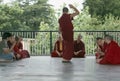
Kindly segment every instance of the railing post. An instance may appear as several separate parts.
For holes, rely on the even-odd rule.
[[[106,32],[108,31],[104,31],[104,37],[107,33]]]
[[[52,31],[50,31],[50,55],[52,51]]]

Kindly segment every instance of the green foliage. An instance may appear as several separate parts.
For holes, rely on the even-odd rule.
[[[51,21],[51,17],[54,15],[52,15],[53,11],[50,7],[50,5],[46,4],[45,6],[45,2],[41,3],[35,3],[34,5],[30,5],[25,7],[24,10],[23,18],[27,20],[25,20],[27,26],[28,26],[33,30],[38,30],[40,23],[40,22],[44,21],[46,23],[50,24],[52,20]]]
[[[0,8],[0,30],[39,30],[39,26],[42,21],[43,21],[48,24],[49,24],[49,26],[53,27],[54,25],[53,17],[54,18],[55,18],[54,11],[51,7],[51,5],[47,4],[47,1],[49,0],[17,0],[15,1],[11,4],[10,5],[6,4],[8,5],[3,4],[3,6],[1,3]]]
[[[23,28],[23,25],[21,21],[19,19],[21,18],[23,11],[19,6],[15,4],[14,6],[0,5],[0,15],[1,13],[0,18],[0,30],[14,30],[12,29],[16,30],[20,30],[21,28],[22,26]]]
[[[89,9],[87,6],[81,13],[74,21],[73,24],[74,22],[74,30],[80,30],[78,31],[83,30],[94,30],[92,31],[99,30],[110,30],[108,31],[113,30],[115,31],[120,30],[120,19],[119,18],[114,16],[111,14],[106,15],[104,21],[102,20],[103,21],[100,20],[96,17],[92,17],[89,13],[88,11]]]
[[[89,6],[90,10],[89,8],[89,11],[92,16],[97,15],[95,16],[100,16],[104,18],[106,15],[111,14],[115,16],[116,18],[117,16],[120,17],[120,1],[118,0],[85,0],[84,6],[87,7],[85,6]]]

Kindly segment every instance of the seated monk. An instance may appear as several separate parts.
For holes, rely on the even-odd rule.
[[[0,43],[0,61],[6,61],[4,62],[9,61],[13,61],[14,56],[13,51],[14,45],[15,47],[16,42],[14,41],[12,46],[9,48],[7,42],[12,40],[12,34],[8,32],[4,32],[2,36],[2,41]]]
[[[104,54],[106,49],[107,43],[104,43],[106,42],[102,39],[104,38],[98,37],[97,39],[96,37],[97,47],[95,50],[96,54],[95,53],[96,59],[104,57]]]
[[[11,37],[11,40],[7,41],[7,44],[10,49],[14,43],[15,41],[16,42],[15,38],[15,36],[13,34]],[[19,58],[19,55],[15,55],[14,50],[14,46],[12,51],[14,56],[14,60],[16,60],[16,58]],[[15,42],[15,45],[17,44]]]
[[[74,52],[73,57],[84,58],[85,56],[85,46],[82,40],[81,41],[82,37],[79,33],[77,40],[74,41]]]
[[[15,55],[17,55],[18,56],[19,54],[19,58],[17,57],[15,58],[19,59],[17,60],[25,58],[29,58],[30,56],[28,51],[27,50],[23,50],[23,45],[21,41],[22,41],[22,37],[20,36],[16,37],[18,36],[15,37],[16,43],[16,45],[14,47],[14,51]]]
[[[52,52],[51,57],[61,57],[63,52],[63,43],[62,36],[59,36],[58,40],[56,42],[54,47],[54,51]]]
[[[114,41],[113,42],[113,37],[108,35],[106,35],[105,38],[105,42],[108,44],[106,49],[105,54],[103,58],[97,59],[97,63],[102,64],[120,64],[120,48],[118,44]]]

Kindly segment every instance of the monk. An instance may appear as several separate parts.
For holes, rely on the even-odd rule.
[[[61,34],[58,38],[58,39],[55,44],[54,49],[54,50],[51,55],[51,57],[61,57],[63,53],[63,42]]]
[[[112,36],[106,35],[105,38],[105,42],[108,44],[106,49],[105,54],[103,58],[97,59],[97,63],[102,64],[120,64],[120,48],[118,44],[114,41]]]
[[[63,63],[67,63],[68,62],[69,63],[72,58],[74,51],[74,47],[73,49],[74,45],[73,42],[74,44],[73,37],[73,26],[72,21],[73,17],[74,17],[79,14],[79,12],[74,6],[70,4],[69,7],[73,9],[75,12],[76,13],[69,14],[68,12],[68,8],[66,7],[63,8],[63,13],[59,20],[59,31],[61,32],[63,39],[64,48],[63,51],[63,56],[62,54],[63,60],[62,61]]]
[[[82,39],[81,33],[80,35],[79,33],[77,40],[74,41],[74,52],[73,57],[84,58],[85,58],[85,45],[81,39]]]
[[[16,42],[14,41],[12,46],[10,47],[12,48],[9,48],[7,42],[11,40],[12,40],[12,34],[8,32],[4,32],[2,36],[2,41],[0,43],[0,61],[13,61],[14,56],[13,51],[14,45],[15,47]]]
[[[96,59],[104,57],[105,51],[106,51],[107,43],[105,43],[104,39],[100,37],[97,37],[96,40],[97,44],[97,48],[95,49],[96,55],[95,53]]]
[[[29,58],[30,56],[28,51],[27,50],[23,50],[23,45],[21,41],[22,41],[22,37],[21,36],[17,36],[15,37],[16,43],[16,45],[14,47],[14,52],[16,56],[16,58],[17,60],[25,58]],[[18,58],[18,56],[19,56],[19,57]]]
[[[10,49],[14,43],[15,39],[15,36],[13,34],[11,37],[11,40],[7,41],[7,44]],[[17,56],[14,52],[14,47],[12,51],[14,55],[14,60],[17,60],[15,59],[20,57],[20,56],[18,53]],[[15,43],[15,45],[16,45],[16,44]]]

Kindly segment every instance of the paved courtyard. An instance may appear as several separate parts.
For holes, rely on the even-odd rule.
[[[61,62],[61,58],[52,58],[48,56],[33,56],[33,57],[26,59],[9,63],[0,63],[0,81],[120,81],[120,65],[100,65],[95,63],[95,58],[89,56],[85,58],[74,58],[72,59],[72,63],[63,63]]]

